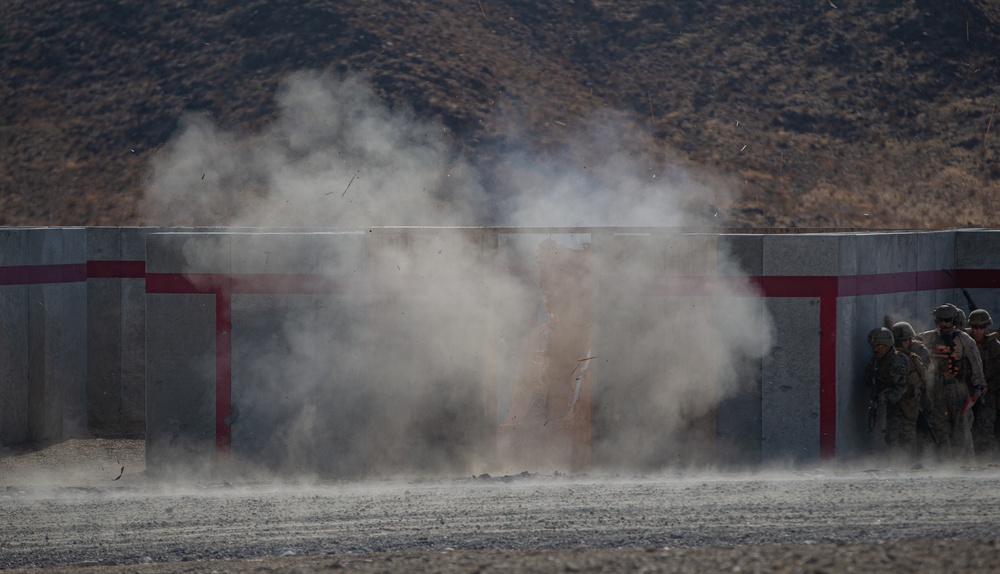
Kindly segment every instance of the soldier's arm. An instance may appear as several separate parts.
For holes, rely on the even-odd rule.
[[[986,389],[986,381],[984,376],[982,359],[975,341],[966,333],[959,331],[955,341],[963,346],[963,356],[968,358],[971,366],[972,374],[972,382],[973,386],[979,386]]]
[[[889,377],[888,385],[886,390],[885,399],[888,404],[894,404],[898,402],[907,391],[907,377],[908,359],[904,356],[900,355],[896,355],[892,362],[888,373]]]
[[[994,392],[997,392],[1000,381],[996,381],[1000,376],[1000,342],[994,332],[988,337],[987,348],[989,352],[989,357],[983,357],[984,369],[984,376],[988,385],[992,387]]]

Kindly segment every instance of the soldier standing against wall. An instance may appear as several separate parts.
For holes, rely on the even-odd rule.
[[[908,375],[910,386],[915,387],[919,395],[919,410],[916,429],[915,457],[920,458],[936,455],[937,441],[930,423],[930,419],[933,408],[931,400],[931,392],[933,381],[927,377],[931,358],[929,351],[916,337],[915,331],[909,323],[900,321],[892,325],[891,330],[893,334],[896,349],[910,361],[912,368]]]
[[[975,457],[971,433],[972,412],[961,412],[969,395],[969,386],[965,385],[959,375],[963,362],[970,368],[972,388],[985,389],[985,380],[979,352],[974,340],[965,332],[954,328],[954,323],[958,314],[957,307],[946,303],[933,310],[937,329],[920,334],[920,338],[931,353],[932,359],[930,367],[934,382],[932,390],[933,413],[931,423],[944,457],[969,462]]]
[[[986,389],[994,388],[994,392],[983,392],[972,407],[973,419],[972,435],[976,457],[981,462],[995,460],[998,454],[998,445],[995,433],[996,415],[996,389],[1000,389],[1000,341],[996,332],[987,333],[992,321],[990,314],[986,310],[978,309],[970,313],[968,333],[976,343],[982,360]]]
[[[916,434],[917,400],[908,384],[908,375],[912,367],[908,359],[894,348],[894,338],[891,330],[883,327],[871,331],[868,336],[868,342],[872,349],[873,355],[866,367],[864,379],[872,398],[871,408],[885,409],[885,422],[884,439],[889,449],[889,459],[892,464],[908,463],[913,459]]]

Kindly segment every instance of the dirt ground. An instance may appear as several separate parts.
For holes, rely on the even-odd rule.
[[[143,441],[89,439],[68,441],[35,451],[0,450],[0,568],[16,572],[304,572],[332,570],[359,572],[912,572],[992,572],[1000,565],[998,468],[896,470],[836,468],[759,473],[750,475],[669,473],[658,476],[558,476],[468,477],[350,482],[328,480],[242,480],[237,477],[156,477],[145,474]]]

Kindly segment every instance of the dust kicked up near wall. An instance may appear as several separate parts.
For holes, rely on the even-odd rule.
[[[650,165],[649,158],[624,149],[627,132],[600,120],[581,130],[561,157],[511,154],[501,162],[500,177],[487,178],[458,153],[442,126],[381,102],[361,77],[337,78],[303,72],[290,78],[280,93],[278,120],[258,134],[226,134],[201,115],[186,118],[179,133],[157,156],[143,203],[147,224],[161,226],[218,226],[254,228],[266,242],[291,228],[341,234],[312,253],[298,253],[325,276],[352,279],[335,298],[304,306],[261,295],[233,296],[234,456],[240,436],[262,464],[278,471],[309,471],[322,475],[574,471],[597,467],[650,470],[714,462],[716,404],[739,393],[753,375],[740,369],[767,352],[770,326],[761,301],[739,275],[717,235],[682,234],[670,228],[712,225],[712,214],[692,208],[692,198],[716,198],[727,190],[698,183],[679,167]],[[208,256],[193,246],[184,253],[191,264]],[[483,184],[503,180],[498,189]]]

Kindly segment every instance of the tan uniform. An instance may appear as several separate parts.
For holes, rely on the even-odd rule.
[[[930,352],[932,359],[929,368],[933,382],[931,393],[933,408],[931,423],[938,441],[940,454],[945,458],[971,461],[975,455],[971,432],[973,416],[971,411],[962,414],[961,410],[969,396],[969,388],[959,375],[964,361],[969,369],[971,384],[985,387],[982,361],[975,341],[966,332],[956,329],[949,337],[937,330],[920,333],[920,339]]]
[[[982,343],[977,343],[983,365],[984,377],[986,381],[986,391],[977,401],[972,408],[973,416],[972,436],[977,459],[981,461],[996,459],[998,454],[998,443],[995,431],[995,426],[997,418],[997,409],[996,392],[1000,390],[1000,340],[997,333],[991,333],[984,338]]]
[[[930,355],[924,346],[914,339],[909,348],[897,347],[898,351],[910,360],[910,371],[908,375],[908,383],[914,388],[913,393],[917,401],[918,416],[916,432],[916,442],[914,450],[915,458],[922,459],[936,457],[937,441],[933,429],[930,424],[933,408],[930,395],[930,391],[933,381],[928,379],[927,366],[931,360]]]
[[[911,421],[904,411],[903,404],[909,393],[908,379],[913,368],[909,360],[894,348],[890,348],[888,352],[880,358],[873,356],[866,366],[865,381],[879,401],[880,407],[885,409],[885,420],[884,439],[889,449],[890,463],[908,463],[914,458],[916,442],[916,429],[915,416]]]

